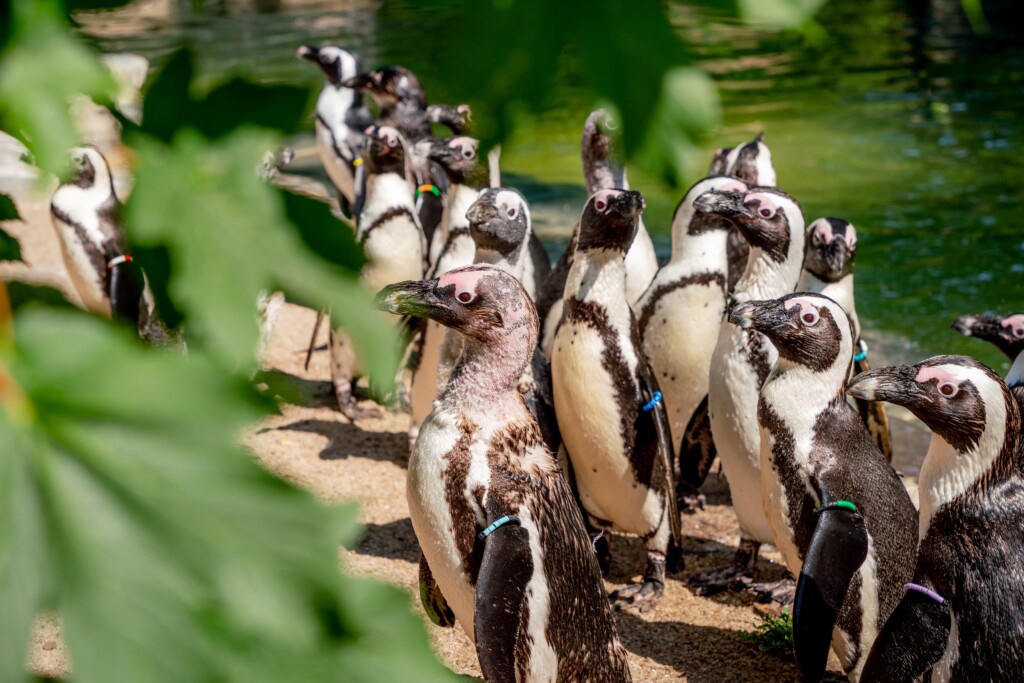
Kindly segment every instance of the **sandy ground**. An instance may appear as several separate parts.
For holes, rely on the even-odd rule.
[[[304,389],[307,399],[298,405],[286,404],[244,438],[256,458],[267,469],[328,502],[359,501],[365,532],[356,548],[340,551],[342,565],[349,571],[392,583],[410,592],[410,607],[423,616],[416,594],[418,546],[408,515],[405,491],[405,469],[408,456],[407,415],[381,412],[380,417],[352,424],[333,408],[324,338],[307,371],[302,365],[314,319],[314,311],[286,304],[269,342],[264,365]],[[712,476],[706,487],[708,509],[683,517],[687,570],[669,579],[664,599],[653,613],[642,615],[625,611],[617,616],[620,637],[630,654],[630,664],[635,681],[685,681],[705,683],[800,680],[790,657],[764,654],[738,637],[758,624],[758,607],[742,597],[727,595],[705,598],[694,595],[684,582],[689,573],[728,562],[739,537],[724,481]],[[0,278],[25,278],[65,287],[66,278],[45,199],[29,196],[23,183],[15,192],[25,221],[2,226],[21,240],[26,264],[0,263]],[[68,660],[54,615],[41,616],[29,655],[30,669],[53,677],[67,673]],[[455,672],[480,677],[480,672],[471,643],[460,628],[440,629],[423,618],[440,658]],[[644,563],[644,549],[636,539],[612,538],[613,566],[606,587],[609,591],[640,578]],[[902,453],[923,453],[923,431],[895,416],[895,443]],[[758,569],[765,580],[782,576],[777,553],[764,552]],[[11,184],[0,182],[0,191],[11,191]],[[839,671],[834,656],[829,669]]]

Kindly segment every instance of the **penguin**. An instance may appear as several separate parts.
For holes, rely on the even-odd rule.
[[[802,292],[767,301],[748,301],[731,308],[729,322],[744,329],[757,331],[769,339],[778,352],[778,359],[761,389],[759,403],[761,494],[774,541],[791,573],[799,577],[793,612],[795,657],[805,681],[822,681],[831,645],[850,681],[858,681],[872,643],[902,597],[902,585],[913,577],[917,537],[917,512],[897,474],[888,464],[853,407],[847,403],[844,391],[853,361],[854,338],[847,312],[831,298]]]
[[[72,287],[86,309],[106,317],[113,317],[135,327],[142,340],[157,346],[185,345],[182,339],[166,329],[156,315],[154,299],[145,281],[145,276],[127,251],[120,216],[121,205],[115,193],[112,174],[106,158],[93,146],[72,148],[71,152],[72,174],[68,182],[60,185],[54,193],[50,201],[51,218],[62,248],[61,252]]]
[[[868,357],[868,347],[861,335],[861,328],[854,301],[854,263],[857,252],[857,232],[852,223],[843,219],[826,217],[817,219],[808,226],[803,271],[796,290],[822,294],[836,301],[849,316],[853,331],[856,351],[852,374],[858,374],[870,369]],[[888,416],[881,402],[856,401],[857,408],[875,442],[890,463],[892,458],[892,444]]]
[[[953,329],[967,336],[973,336],[992,343],[1011,359],[1011,367],[1005,381],[1010,391],[1016,398],[1020,407],[1024,412],[1024,312],[1002,317],[982,314],[961,316],[956,319],[952,325]]]
[[[647,545],[647,566],[642,582],[616,591],[611,597],[618,609],[631,605],[645,611],[655,608],[663,593],[667,563],[672,571],[681,559],[679,521],[672,479],[672,448],[670,430],[658,384],[642,352],[636,323],[625,295],[625,254],[633,240],[644,202],[639,192],[620,189],[601,190],[588,199],[580,220],[579,240],[565,288],[563,320],[555,337],[551,365],[557,421],[582,507],[594,527],[639,536]],[[603,562],[608,562],[607,544],[598,549]]]
[[[471,234],[476,246],[476,263],[493,265],[517,278],[526,289],[525,265],[530,262],[529,247],[532,230],[529,206],[522,194],[512,188],[486,188],[467,213]],[[545,444],[550,452],[557,453],[561,443],[554,407],[550,368],[537,346],[520,380],[519,388],[531,413],[537,421]]]
[[[1024,544],[1024,456],[1020,407],[1002,380],[986,366],[966,356],[936,356],[915,365],[879,368],[853,378],[846,393],[867,400],[885,401],[906,407],[932,430],[931,441],[919,475],[920,509],[916,568],[901,601],[874,642],[861,680],[900,683],[924,680],[958,683],[1017,680],[1024,666],[1024,581]]]
[[[478,140],[462,136],[447,140],[429,139],[417,143],[424,155],[439,164],[447,175],[450,184],[440,225],[434,233],[430,249],[428,277],[437,277],[451,270],[474,264],[476,246],[470,232],[466,213],[476,200],[480,190],[473,186],[481,181],[477,152]],[[419,352],[412,371],[410,398],[410,443],[414,443],[420,425],[432,409],[433,403],[447,382],[447,375],[457,357],[444,360],[443,351],[446,347],[447,331],[440,323],[428,319],[423,327]]]
[[[396,129],[386,126],[374,126],[366,129],[367,144],[362,151],[363,167],[366,173],[364,206],[357,220],[357,240],[363,248],[367,261],[360,274],[360,281],[374,292],[390,283],[422,278],[424,273],[425,239],[419,224],[413,201],[413,186],[408,177],[405,141]],[[342,328],[333,331],[330,339],[332,378],[339,409],[350,421],[376,413],[359,408],[353,393],[353,384],[357,368],[357,358],[351,341]]]
[[[600,570],[580,514],[566,480],[542,440],[537,426],[516,387],[537,343],[538,321],[532,301],[516,278],[491,265],[476,265],[451,271],[434,280],[393,283],[378,294],[379,307],[394,313],[430,317],[463,336],[463,352],[443,393],[424,423],[408,465],[407,491],[411,521],[422,551],[420,566],[420,596],[429,618],[440,626],[460,624],[476,648],[484,678],[493,683],[565,681],[631,681],[628,665],[602,585]]]
[[[660,269],[636,307],[639,331],[643,344],[643,350],[660,384],[670,422],[673,444],[677,450],[691,415],[707,394],[709,381],[709,366],[725,311],[728,266],[726,244],[728,233],[733,229],[731,220],[717,214],[697,212],[692,203],[708,191],[746,193],[747,185],[737,179],[723,176],[702,179],[689,189],[675,210],[672,223],[672,255],[670,261]]]
[[[721,326],[711,362],[708,402],[708,417],[715,447],[730,486],[733,504],[740,527],[740,543],[731,565],[711,569],[691,576],[689,583],[704,595],[747,584],[751,582],[760,544],[774,541],[762,502],[760,482],[760,437],[757,419],[757,407],[760,389],[777,357],[775,347],[757,331],[740,329],[725,320]],[[698,211],[721,215],[732,220],[752,248],[748,265],[733,294],[734,302],[777,298],[793,292],[802,270],[805,230],[804,218],[799,202],[778,189],[754,187],[742,196],[730,193],[706,193],[693,202]],[[774,596],[778,595],[777,587],[770,587]],[[695,487],[701,482],[689,482]]]
[[[346,204],[347,213],[357,206],[356,195],[361,192],[361,182],[357,182],[357,167],[361,163],[360,150],[365,141],[363,131],[374,123],[373,117],[363,102],[363,93],[342,84],[360,73],[362,69],[359,59],[353,53],[335,46],[316,47],[306,45],[296,48],[296,56],[311,61],[319,67],[326,78],[326,82],[318,97],[316,107],[316,142],[319,155],[325,170],[338,191],[341,203]]]
[[[603,131],[613,125],[610,115],[604,110],[596,110],[589,115],[584,124],[581,142],[581,156],[584,178],[589,196],[601,190],[616,188],[629,189],[625,170],[613,162],[612,155],[612,138]],[[580,227],[578,223],[574,228],[569,244],[545,280],[537,299],[542,323],[542,349],[546,358],[550,360],[554,336],[562,316],[562,297],[566,281],[576,247]],[[658,271],[657,259],[649,233],[641,220],[626,256],[627,299],[630,306],[635,306]]]

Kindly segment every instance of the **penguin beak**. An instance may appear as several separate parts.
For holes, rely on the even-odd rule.
[[[979,317],[984,317],[982,316],[965,315],[957,318],[951,325],[952,329],[965,336],[973,336],[975,325],[979,322]]]
[[[362,73],[348,79],[342,83],[343,87],[359,90],[373,90],[375,85],[373,77],[371,73]]]
[[[781,300],[748,301],[738,304],[729,311],[728,321],[744,329],[754,329],[764,334],[770,338],[774,338],[780,330],[793,328],[789,318],[789,313],[785,308]]]
[[[317,63],[319,63],[319,47],[304,45],[296,48],[295,52],[296,56],[303,59]]]
[[[909,407],[927,398],[927,393],[916,380],[918,370],[911,366],[889,366],[862,373],[853,378],[847,386],[846,393],[853,398],[871,401],[883,401],[898,405]]]
[[[833,240],[829,247],[826,257],[832,273],[846,273],[848,265],[852,260],[853,253],[842,238],[838,238]]]
[[[610,199],[610,209],[627,219],[634,219],[640,216],[644,210],[646,205],[641,193],[634,191],[624,191]]]
[[[466,214],[467,221],[473,226],[481,226],[496,218],[498,214],[496,207],[489,202],[480,198],[471,205]]]
[[[405,281],[386,286],[376,295],[374,303],[378,309],[398,315],[406,315],[414,317],[435,319],[451,310],[439,297],[437,293],[438,279],[433,280]]]
[[[702,194],[694,201],[693,206],[702,213],[713,213],[731,220],[742,218],[750,219],[754,216],[743,203],[743,194],[738,192],[729,192],[710,191]]]

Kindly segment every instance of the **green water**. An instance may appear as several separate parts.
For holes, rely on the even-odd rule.
[[[860,2],[832,0],[817,17],[822,29],[816,40],[789,33],[755,31],[726,18],[680,4],[671,5],[671,17],[721,87],[724,124],[703,143],[703,155],[693,160],[692,181],[697,180],[716,146],[733,145],[765,130],[781,187],[801,201],[809,221],[824,214],[847,218],[857,226],[861,240],[857,266],[858,309],[878,362],[908,362],[939,353],[969,353],[1003,371],[1007,363],[985,344],[953,334],[948,325],[960,313],[987,311],[1007,313],[1024,310],[1024,237],[1021,194],[1024,97],[1024,40],[999,30],[1021,26],[1012,2],[988,7],[995,34],[976,37],[960,14],[958,0],[880,0]],[[210,2],[195,10],[191,3],[163,1],[138,9],[82,17],[83,29],[105,51],[136,51],[156,61],[186,41],[197,49],[202,70],[211,77],[238,70],[261,79],[319,84],[318,72],[291,54],[297,44],[334,42],[360,53],[368,66],[402,63],[418,73],[432,102],[466,100],[433,64],[441,41],[467,38],[448,36],[444,10],[422,11],[411,2],[351,3],[340,13],[329,2]],[[558,90],[544,115],[523,125],[505,146],[503,164],[506,182],[522,189],[531,201],[538,231],[557,253],[584,201],[578,149],[581,124],[594,104],[580,88],[571,67],[562,65]],[[648,197],[647,224],[664,259],[669,249],[668,228],[672,209],[686,188],[668,189],[636,173],[631,183]]]

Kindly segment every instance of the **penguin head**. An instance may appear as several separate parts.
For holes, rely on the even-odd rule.
[[[72,148],[70,152],[71,176],[68,182],[82,189],[99,188],[105,189],[110,186],[111,174],[109,166],[105,158],[96,148],[89,146]]]
[[[422,157],[427,157],[441,166],[445,171],[449,178],[455,182],[463,183],[477,174],[480,167],[478,156],[478,140],[465,136],[457,136],[446,139],[428,139],[420,141],[416,145],[418,154]]]
[[[744,195],[706,193],[697,198],[693,205],[700,211],[719,214],[732,221],[750,245],[768,253],[775,262],[783,262],[789,257],[790,247],[795,240],[803,254],[804,219],[802,210],[798,202],[787,194],[774,188],[762,187],[751,187]]]
[[[580,221],[579,239],[577,248],[583,250],[612,249],[627,252],[635,236],[640,216],[645,208],[645,203],[641,194],[636,191],[620,189],[606,189],[593,194],[586,203]]]
[[[834,367],[842,371],[838,376],[842,379],[847,378],[853,354],[852,330],[847,313],[834,300],[819,294],[795,293],[773,300],[751,301],[738,304],[729,311],[729,321],[745,329],[753,329],[765,335],[779,351],[780,365],[785,363],[806,367],[816,372],[823,372]]]
[[[1009,357],[1011,361],[1016,359],[1018,355],[1024,351],[1024,314],[1019,313],[1004,317],[981,314],[960,316],[952,323],[952,328],[963,335],[976,337],[995,345]]]
[[[852,273],[857,250],[857,239],[856,230],[852,224],[842,219],[834,218],[819,218],[808,227],[804,265],[804,269],[823,282],[834,283]]]
[[[761,132],[750,142],[732,149],[726,155],[726,165],[727,173],[741,179],[750,186],[774,187],[777,181],[775,171],[772,164],[770,148],[763,142],[765,133]]]
[[[452,270],[433,280],[407,281],[387,286],[376,295],[376,304],[380,309],[397,314],[429,318],[462,334],[469,339],[484,344],[498,344],[510,337],[524,337],[523,363],[536,344],[539,326],[536,310],[529,296],[515,277],[491,265],[478,264]]]
[[[297,57],[311,61],[321,69],[327,79],[332,85],[340,86],[346,81],[357,76],[361,71],[361,64],[358,58],[352,53],[337,46],[325,46],[321,48],[305,45],[297,48],[295,52]]]
[[[706,210],[698,210],[695,204],[699,198],[708,193],[717,194],[730,194],[737,195],[729,199],[734,203],[748,190],[747,185],[741,180],[728,176],[714,176],[704,178],[693,185],[687,192],[676,208],[672,223],[673,241],[678,241],[685,235],[698,235],[713,230],[728,230],[733,223],[725,215]],[[710,206],[717,202],[718,197],[710,196],[703,200],[704,206]]]
[[[363,91],[368,92],[381,108],[390,108],[399,103],[410,103],[421,109],[426,109],[426,98],[423,90],[416,76],[406,68],[399,66],[390,66],[365,73],[359,74],[343,82],[344,86]]]
[[[1015,401],[1001,378],[986,366],[970,357],[958,355],[945,355],[931,358],[914,365],[884,367],[862,373],[853,378],[846,391],[849,395],[859,399],[888,402],[906,407],[935,433],[962,455],[994,445],[986,441],[997,440],[996,450],[1002,447],[1003,433],[1010,422],[1019,424],[1019,413]]]
[[[716,149],[709,167],[708,176],[715,176],[728,175],[729,167],[728,169],[729,156],[733,148],[724,147]]]
[[[468,210],[466,216],[470,226],[470,231],[478,250],[478,259],[482,258],[490,262],[489,254],[509,262],[516,262],[529,235],[531,227],[531,218],[529,208],[525,198],[516,190],[509,188],[487,188],[480,193],[477,199]]]
[[[405,152],[405,140],[396,128],[388,126],[370,126],[365,131],[367,142],[362,152],[362,157],[369,172],[377,174],[388,173],[397,173],[405,176],[406,161]]]
[[[112,174],[105,158],[95,147],[74,147],[70,152],[71,177],[56,190],[51,199],[51,209],[77,220],[88,220],[81,212],[93,212],[117,206],[117,198],[114,190]]]

